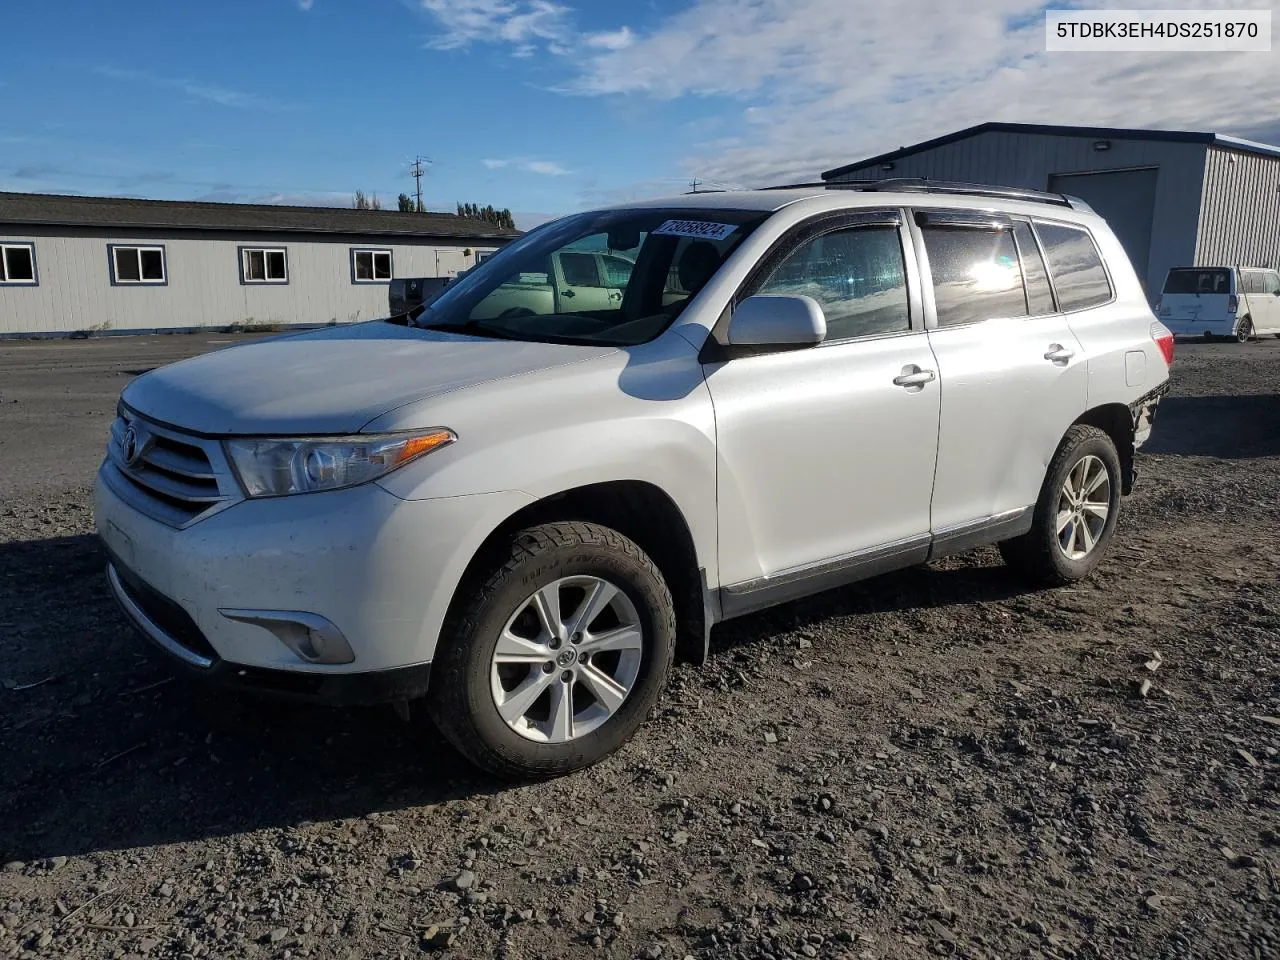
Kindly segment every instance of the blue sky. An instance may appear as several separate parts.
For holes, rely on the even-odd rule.
[[[135,0],[120,3],[44,1],[6,6],[0,40],[0,189],[269,202],[345,203],[357,187],[390,203],[413,186],[407,169],[415,153],[433,159],[423,190],[429,207],[449,209],[461,199],[510,207],[524,224],[600,202],[682,191],[692,175],[711,182],[752,185],[815,176],[825,168],[985,120],[1211,129],[1266,139],[1280,132],[1274,107],[1280,84],[1275,55],[1044,54],[1043,4],[1002,0],[943,5],[917,0],[507,0],[221,0],[217,3]]]

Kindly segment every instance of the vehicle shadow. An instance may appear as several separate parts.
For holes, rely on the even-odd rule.
[[[1236,396],[1169,396],[1160,403],[1150,439],[1143,447],[1144,455],[1201,456],[1222,459],[1250,459],[1280,456],[1280,394]]]
[[[992,566],[975,565],[984,559],[983,554],[976,553],[943,561],[948,566],[921,565],[833,589],[745,617],[720,624],[712,632],[711,655],[727,652],[736,647],[765,640],[781,631],[809,628],[831,618],[905,611],[920,611],[949,606],[998,602],[1026,595],[1034,590],[1019,579],[1002,563]]]
[[[0,544],[0,779],[0,861],[23,860],[167,843],[320,820],[351,818],[492,793],[504,787],[468,765],[425,724],[401,722],[389,708],[339,710],[269,701],[210,689],[177,673],[161,653],[151,651],[118,611],[104,581],[105,558],[95,536],[84,536]]]
[[[315,821],[355,818],[501,792],[506,785],[476,772],[426,725],[402,722],[387,708],[340,710],[269,701],[208,689],[184,676],[136,635],[110,597],[103,575],[105,559],[96,537],[86,535],[0,544],[0,825],[0,861],[23,860],[178,842]],[[958,569],[916,568],[830,592],[719,626],[713,635],[713,653],[832,616],[995,600],[1017,595],[1022,589],[1003,567],[965,567]]]

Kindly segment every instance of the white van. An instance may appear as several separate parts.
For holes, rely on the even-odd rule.
[[[1202,336],[1206,339],[1229,337],[1243,343],[1260,334],[1280,335],[1280,276],[1275,269],[1240,267],[1179,267],[1169,271],[1156,311],[1162,322],[1179,337]]]

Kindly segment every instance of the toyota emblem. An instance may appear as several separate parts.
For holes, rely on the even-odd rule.
[[[148,443],[150,438],[134,424],[130,424],[125,431],[122,444],[124,457],[127,465],[132,468],[141,460],[147,449]]]

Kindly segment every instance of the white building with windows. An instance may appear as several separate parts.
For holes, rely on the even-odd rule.
[[[84,332],[139,332],[247,325],[298,326],[357,322],[387,315],[387,286],[393,278],[454,276],[493,253],[519,233],[447,214],[0,193],[0,336],[53,336]]]

